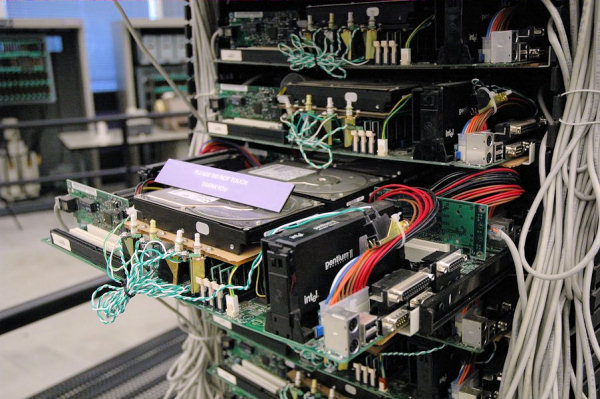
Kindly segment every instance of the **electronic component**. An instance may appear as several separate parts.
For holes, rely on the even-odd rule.
[[[460,277],[462,265],[465,263],[466,257],[460,249],[453,252],[448,252],[436,251],[423,258],[420,265],[428,270],[435,278],[432,286],[435,292],[438,292]]]
[[[403,95],[409,94],[417,85],[409,82],[395,83],[386,83],[354,81],[350,80],[339,81],[323,80],[316,81],[307,80],[303,81],[288,83],[286,93],[294,101],[303,102],[307,95],[311,95],[314,104],[326,104],[328,96],[332,98],[334,103],[341,105],[346,103],[345,95],[349,92],[356,93],[356,100],[353,105],[354,108],[366,112],[377,112],[381,113],[388,112],[401,99]]]
[[[414,89],[412,93],[413,139],[416,144],[413,155],[414,159],[430,161],[445,162],[451,160],[454,154],[454,146],[457,142],[457,136],[470,117],[471,110],[474,105],[472,86],[471,82],[455,82],[451,83],[445,83]]]
[[[441,197],[437,197],[440,204],[440,209],[437,223],[428,231],[423,234],[421,238],[430,238],[434,241],[447,243],[464,249],[468,251],[469,256],[479,259],[485,259],[486,255],[486,251],[488,216],[488,206],[470,202],[454,200]]]
[[[435,295],[433,292],[429,291],[425,291],[420,294],[412,298],[409,302],[409,307],[410,309],[414,309],[421,305],[424,301],[431,297]]]
[[[46,36],[24,35],[14,36],[0,35],[0,105],[9,106],[24,104],[52,103],[56,101],[56,97],[52,67],[49,51],[46,47]]]
[[[58,229],[52,229],[50,232],[50,242],[54,245],[94,265],[106,265],[103,251],[104,241],[106,239],[108,232],[98,229],[97,231],[93,230],[90,232],[78,228],[68,232]],[[112,254],[112,265],[116,268],[121,267],[121,258],[116,254]],[[113,243],[108,242],[106,246],[108,250],[112,250],[114,244],[114,240]],[[123,272],[117,272],[116,275],[121,276]]]
[[[66,212],[70,213],[75,212],[78,208],[78,203],[77,198],[69,194],[57,197],[60,210]]]
[[[273,228],[293,219],[298,219],[316,212],[322,205],[321,203],[292,195],[288,199],[280,213],[273,212],[181,189],[167,188],[145,194],[137,195],[134,199],[135,207],[140,210],[145,217],[154,219],[164,230],[173,231],[183,228],[185,238],[192,239],[195,232],[201,233],[203,243],[211,245],[239,254],[250,245],[257,244],[264,233]]]
[[[372,236],[376,233],[373,228],[373,222],[382,217],[397,212],[395,205],[387,201],[376,201],[363,211],[350,212],[322,220],[313,221],[299,228],[284,231],[262,240],[263,254],[263,263],[265,267],[270,307],[265,326],[266,330],[299,342],[304,342],[312,336],[313,332],[312,328],[317,324],[317,316],[318,304],[326,297],[335,276],[341,267],[349,261],[360,254],[359,239],[363,236]],[[388,271],[392,264],[397,266],[397,252],[393,252],[382,261],[374,271],[374,278],[378,278]],[[356,208],[366,204],[356,203]]]
[[[440,48],[437,60],[439,64],[466,64],[471,62],[472,60],[468,45],[463,41],[463,0],[457,0],[443,3],[444,11],[444,30],[443,34],[444,40],[444,44]]]
[[[98,211],[99,207],[98,204],[95,200],[88,198],[80,198],[78,202],[79,208],[90,213],[94,213]]]
[[[346,357],[357,352],[360,347],[360,336],[359,313],[343,309],[339,309],[336,311],[330,311],[322,314],[322,321],[325,332],[325,342],[326,348],[338,354],[343,357]]]
[[[470,315],[463,318],[461,325],[462,325],[461,338],[463,344],[477,348],[482,348],[488,343],[491,338],[491,334],[490,321],[485,317],[474,315]]]
[[[313,169],[304,164],[293,162],[285,161],[260,166],[244,172],[265,178],[289,182],[294,184],[294,194],[324,202],[328,210],[333,210],[349,206],[356,202],[365,201],[376,185],[383,184],[383,178],[361,173],[331,168],[319,170]]]
[[[506,266],[508,253],[506,252],[495,253],[489,256],[483,261],[478,262],[477,267],[462,275],[461,278],[455,281],[435,294],[426,299],[419,305],[420,313],[420,334],[431,334],[442,326],[453,315],[460,313],[464,306],[493,287],[499,284],[510,271]]]
[[[276,47],[281,42],[288,42],[290,34],[297,33],[298,29],[297,25],[298,15],[296,11],[289,10],[287,11],[236,11],[229,14],[229,26],[223,28],[225,39],[229,40],[229,47],[233,49],[243,47]]]
[[[506,247],[506,243],[500,236],[498,231],[502,231],[512,239],[514,239],[515,233],[514,221],[508,218],[496,216],[496,217],[491,218],[488,222],[490,229],[488,229],[488,233],[487,242],[489,246],[497,248],[502,248]]]
[[[458,149],[455,158],[468,164],[483,166],[492,164],[504,160],[504,143],[496,141],[494,133],[488,132],[478,132],[476,133],[466,133],[458,135]]]
[[[544,29],[535,27],[529,27],[518,30],[491,31],[490,35],[482,38],[482,51],[483,61],[487,63],[501,63],[530,62],[539,61],[548,55],[548,45],[545,41],[546,35]]]
[[[366,287],[359,291],[345,298],[333,305],[329,305],[322,301],[320,308],[321,322],[324,332],[324,341],[326,349],[344,358],[356,353],[360,347],[366,334],[372,336],[374,326],[376,336],[376,317],[373,321],[373,316],[368,314],[369,306],[369,301],[368,288]],[[366,321],[367,325],[361,325],[361,318]]]
[[[308,6],[305,11],[309,19],[309,26],[305,32],[307,38],[312,39],[317,26],[329,29],[331,24],[336,25],[342,30],[341,37],[345,46],[351,45],[347,59],[358,59],[362,57],[378,65],[393,65],[400,64],[399,56],[401,51],[397,48],[403,47],[411,31],[415,30],[417,26],[434,12],[432,5],[425,2],[396,1],[353,2],[337,4],[321,4]],[[434,33],[433,29],[423,31],[412,43],[412,47],[415,51],[415,62],[429,62],[434,61],[434,53],[438,46],[438,38]],[[359,27],[363,30],[363,35],[356,35],[351,41],[353,30]],[[318,33],[315,39],[320,44]]]
[[[228,84],[219,84],[217,88],[217,95],[209,99],[210,108],[216,112],[220,112],[219,122],[214,121],[207,124],[208,132],[214,135],[227,135],[271,141],[282,143],[286,142],[286,133],[280,121],[281,111],[278,106],[277,96],[280,89],[276,87],[253,86]]]
[[[222,365],[217,369],[217,373],[220,377],[253,393],[259,397],[278,398],[278,392],[287,385],[287,381],[255,365],[247,360],[243,359],[239,364],[235,363],[228,366]]]
[[[281,111],[278,106],[277,97],[280,90],[278,87],[255,86],[227,84],[222,84],[217,85],[217,96],[209,98],[209,103],[212,110],[221,114],[221,120],[226,120],[240,118],[279,122]]]
[[[76,219],[80,225],[92,224],[97,227],[110,231],[119,224],[125,218],[124,213],[129,206],[129,201],[126,199],[71,180],[67,180],[67,189],[70,196],[77,198],[77,208],[75,212]]]
[[[381,321],[382,329],[382,335],[388,335],[405,326],[410,322],[410,314],[407,308],[403,307],[394,311],[388,315],[382,318],[382,323]]]
[[[359,316],[360,340],[361,344],[365,344],[371,341],[376,338],[378,329],[377,328],[377,316],[365,313],[360,313]]]
[[[371,311],[375,310],[380,314],[401,304],[404,303],[428,288],[432,279],[428,273],[411,271],[406,269],[398,269],[382,278],[378,281],[372,284],[371,307]]]
[[[153,66],[149,65],[140,65],[135,67],[135,86],[137,90],[138,108],[150,111],[163,94],[172,92],[172,89],[161,75],[157,73]],[[164,68],[167,72],[169,76],[175,83],[180,91],[187,92],[187,84],[188,76],[186,72],[185,65],[180,62],[176,65],[164,65]]]
[[[443,257],[435,262],[436,269],[436,273],[440,274],[444,274],[451,273],[457,270],[459,270],[466,259],[466,256],[461,253],[460,249]]]
[[[494,128],[494,132],[498,134],[502,134],[508,139],[514,139],[518,137],[525,138],[522,136],[526,136],[539,131],[546,125],[534,117],[522,120],[510,120],[502,123],[496,124]]]
[[[516,143],[506,144],[505,147],[505,155],[507,159],[512,159],[517,158],[525,154],[526,150],[523,142],[514,142]]]

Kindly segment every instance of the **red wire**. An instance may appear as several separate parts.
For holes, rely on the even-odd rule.
[[[394,196],[399,195],[408,196],[416,201],[418,212],[418,216],[415,220],[405,231],[405,235],[418,226],[432,211],[434,206],[433,201],[430,196],[425,191],[404,185],[394,184],[383,186],[371,193],[368,202],[372,202],[374,196],[379,192],[383,190],[393,188],[376,199],[381,200]],[[355,282],[353,292],[356,292],[365,287],[374,268],[381,259],[402,239],[402,234],[393,240],[385,244],[376,251],[365,263],[359,272]]]
[[[445,192],[475,177],[491,173],[498,172],[508,172],[519,175],[518,173],[512,169],[506,168],[494,168],[474,173],[470,175],[464,177],[454,183],[443,189],[436,192],[435,193],[436,196],[439,196]]]
[[[156,181],[153,179],[142,183],[136,190],[136,194],[140,194],[142,191],[144,186],[148,184],[154,183]]]
[[[479,197],[486,194],[500,190],[521,189],[521,187],[517,185],[492,185],[494,186],[485,187],[477,189],[470,190],[451,197],[452,199],[465,201],[471,199]]]
[[[475,203],[485,204],[489,204],[503,199],[515,197],[516,198],[520,197],[520,196],[526,191],[522,189],[520,190],[514,190],[507,192],[495,195],[481,200],[475,201]]]

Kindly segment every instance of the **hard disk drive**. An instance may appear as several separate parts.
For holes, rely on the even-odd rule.
[[[242,171],[256,176],[293,183],[295,185],[294,194],[324,202],[327,210],[333,210],[348,206],[360,201],[366,201],[370,192],[377,186],[385,183],[384,178],[357,172],[330,168],[323,170],[315,170],[301,163],[281,161]]]
[[[183,228],[185,237],[193,239],[194,233],[200,233],[204,243],[239,254],[248,246],[258,243],[265,232],[289,221],[301,218],[318,211],[323,206],[320,202],[299,196],[291,195],[280,213],[270,211],[181,189],[172,187],[139,195],[134,198],[135,207],[142,212],[143,218],[156,220],[158,226],[163,230],[172,231]]]

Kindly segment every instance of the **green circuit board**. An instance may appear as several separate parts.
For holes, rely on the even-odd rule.
[[[277,96],[280,90],[278,87],[255,86],[241,85],[221,84],[217,87],[220,104],[219,107],[222,119],[226,119],[243,118],[278,122],[282,111],[278,108]]]
[[[67,180],[67,187],[68,193],[78,199],[78,208],[75,214],[77,221],[80,225],[92,224],[100,228],[107,230],[111,230],[121,222],[124,216],[124,213],[129,206],[129,200],[109,193],[71,180]]]
[[[460,248],[468,250],[470,257],[483,260],[486,259],[487,232],[488,210],[487,205],[476,204],[471,202],[460,201],[444,198],[438,198],[440,204],[440,208],[436,225],[424,234],[425,238],[450,244]]]
[[[316,365],[306,361],[298,356],[292,357],[281,354],[246,337],[229,331],[228,336],[234,339],[235,344],[227,351],[228,355],[222,364],[209,369],[209,374],[221,379],[231,387],[233,393],[237,393],[235,389],[241,389],[239,386],[232,384],[233,380],[228,372],[222,373],[233,364],[240,364],[243,360],[247,360],[276,376],[293,383],[288,371],[291,367],[311,373],[317,370],[336,379],[335,387],[343,387],[355,383],[352,369],[339,370],[333,366],[329,366],[323,363]],[[381,392],[377,388],[361,383],[361,389],[383,398],[394,398],[399,399],[412,397],[413,390],[405,384],[391,384],[386,392]],[[314,398],[327,398],[327,394],[317,391]],[[291,386],[291,389],[297,390],[300,398],[302,390],[306,391],[309,387],[305,386],[299,389]],[[250,398],[255,396],[242,389]],[[345,391],[341,390],[338,395],[344,395]],[[221,370],[217,369],[221,365]]]
[[[237,33],[230,43],[232,48],[245,47],[275,47],[281,42],[289,42],[290,34],[297,33],[297,25],[298,15],[296,11],[288,10],[290,11],[265,12],[261,11],[237,12],[233,12],[229,14],[229,24],[239,31]]]
[[[52,64],[46,42],[46,36],[20,35],[13,36],[7,35],[0,35],[0,105],[5,106],[23,104],[33,104],[52,103],[56,101],[56,91],[52,68]]]

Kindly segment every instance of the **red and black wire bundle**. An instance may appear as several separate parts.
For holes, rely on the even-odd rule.
[[[261,164],[259,160],[249,151],[245,147],[228,141],[216,139],[212,139],[208,141],[201,147],[200,154],[210,153],[224,150],[229,148],[233,148],[237,150],[246,158],[248,166],[260,166]]]
[[[519,173],[514,170],[509,168],[493,168],[486,170],[472,173],[458,172],[449,175],[434,184],[431,188],[437,196],[487,205],[492,208],[496,206],[501,205],[519,198],[525,191],[521,185]]]
[[[370,194],[369,202],[387,199],[392,199],[409,204],[413,211],[408,227],[404,231],[404,237],[400,235],[381,246],[369,249],[360,256],[344,274],[340,282],[331,294],[330,305],[334,304],[343,298],[357,292],[365,287],[376,265],[390,252],[418,233],[432,226],[439,208],[439,204],[433,192],[426,189],[416,188],[398,184],[384,185]]]

